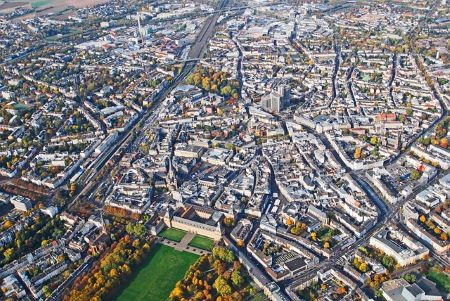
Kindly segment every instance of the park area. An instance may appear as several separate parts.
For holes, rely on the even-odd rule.
[[[426,273],[427,278],[436,283],[437,287],[446,292],[447,294],[450,293],[450,277],[446,274],[440,271],[436,268],[431,268],[427,274]]]
[[[159,236],[176,242],[180,242],[186,234],[186,231],[174,228],[166,228],[166,229],[160,232],[159,235]]]
[[[156,301],[162,301],[166,300],[177,282],[183,278],[186,272],[192,264],[196,262],[199,256],[191,253],[178,251],[170,247],[160,244],[156,244],[152,250],[148,259],[126,287],[122,291],[114,301],[145,301],[149,300]]]
[[[210,251],[213,249],[214,245],[214,241],[209,238],[203,236],[197,235],[190,241],[189,246],[196,248],[202,249],[203,250]]]

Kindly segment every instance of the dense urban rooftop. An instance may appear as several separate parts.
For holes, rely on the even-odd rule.
[[[0,247],[0,300],[174,300],[399,300],[449,300],[450,296],[450,144],[450,7],[446,0],[331,1],[223,0],[82,0],[0,0]]]

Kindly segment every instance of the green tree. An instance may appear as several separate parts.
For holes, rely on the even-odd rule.
[[[235,258],[233,252],[223,247],[214,247],[212,251],[213,252],[213,256],[218,258],[222,260],[223,261],[230,263],[234,261]]]
[[[134,228],[135,235],[141,238],[143,238],[146,234],[147,231],[146,230],[145,226],[142,224],[136,224]]]
[[[408,274],[403,275],[403,277],[407,282],[411,283],[415,283],[416,281],[416,275],[410,273],[406,273]]]
[[[429,137],[424,137],[419,139],[419,143],[420,143],[427,146],[431,144],[431,138]]]
[[[392,270],[395,266],[395,260],[391,256],[385,255],[384,255],[382,259],[382,263],[388,270]]]
[[[232,290],[230,286],[227,282],[225,278],[222,276],[220,276],[214,281],[213,286],[216,290],[221,296],[227,296],[231,294],[232,292]]]
[[[238,270],[234,270],[231,275],[231,280],[234,285],[240,289],[244,282],[244,279],[241,274]]]
[[[42,291],[45,297],[47,298],[51,295],[51,291],[49,287],[46,285],[42,287]]]
[[[13,248],[9,248],[4,251],[3,256],[4,256],[6,261],[9,262],[13,258],[14,254],[14,250]]]
[[[146,230],[145,226],[142,224],[136,224],[128,223],[126,227],[126,230],[128,234],[138,236],[136,237],[142,238],[145,236],[147,231]]]
[[[227,86],[222,87],[220,91],[221,93],[221,95],[225,96],[229,96],[231,94],[232,90],[232,88],[231,87],[227,85]]]

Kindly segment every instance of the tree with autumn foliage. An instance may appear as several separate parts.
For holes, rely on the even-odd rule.
[[[418,170],[414,169],[412,170],[411,171],[410,176],[411,180],[415,181],[416,180],[420,179],[421,175],[421,174]]]
[[[425,216],[425,215],[422,214],[419,219],[421,221],[419,222],[425,223],[427,220]]]
[[[234,226],[234,219],[231,217],[225,217],[223,221],[223,223],[225,226],[230,228]]]
[[[297,222],[290,230],[291,233],[298,236],[299,235],[303,233],[306,229],[306,224],[305,224],[301,222]]]
[[[362,273],[366,273],[367,272],[369,268],[366,262],[365,263],[362,259],[355,257],[352,262],[354,267],[359,271]]]
[[[247,272],[240,262],[236,260],[232,251],[224,247],[215,247],[211,254],[201,256],[196,263],[193,264],[186,273],[184,279],[178,282],[170,294],[169,300],[173,301],[192,300],[242,300],[251,295],[252,289],[248,289],[249,282],[249,277]]]
[[[357,147],[355,150],[354,155],[354,159],[359,159],[361,158],[362,150],[360,147]]]
[[[378,138],[376,136],[372,136],[374,137],[371,137],[370,142],[370,144],[375,145],[378,143]]]
[[[77,188],[77,187],[76,183],[72,182],[71,184],[70,182],[69,188],[70,196],[74,196],[76,192]]]
[[[292,218],[288,217],[286,220],[286,224],[287,226],[291,226],[294,225],[294,220]]]
[[[338,287],[337,291],[336,291],[338,295],[342,295],[346,294],[347,291],[345,287],[341,286],[339,287]]]
[[[98,263],[94,265],[90,272],[80,279],[75,282],[71,290],[63,299],[65,301],[80,301],[103,300],[108,300],[112,298],[117,294],[118,290],[123,283],[127,282],[132,273],[132,269],[137,267],[148,256],[150,249],[150,244],[143,240],[133,239],[127,235],[112,245],[108,253],[100,259]]]
[[[369,286],[373,289],[377,291],[380,287],[382,283],[383,283],[389,279],[389,275],[387,274],[374,274],[368,281]]]
[[[205,91],[219,94],[225,97],[239,98],[238,90],[240,89],[240,84],[238,80],[234,79],[230,79],[230,74],[222,71],[217,71],[212,68],[206,69],[208,68],[198,67],[195,72],[188,76],[186,80],[187,83],[198,87]]]
[[[12,227],[13,225],[13,224],[10,220],[6,220],[4,223],[2,228],[4,229],[2,230],[6,230]]]

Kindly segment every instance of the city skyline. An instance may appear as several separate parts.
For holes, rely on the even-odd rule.
[[[449,300],[450,168],[449,128],[450,124],[450,8],[446,0],[331,1],[223,0],[82,0],[7,0],[0,4],[0,300],[116,300],[120,301],[237,300],[378,300],[382,301]]]

